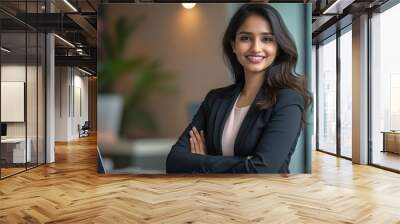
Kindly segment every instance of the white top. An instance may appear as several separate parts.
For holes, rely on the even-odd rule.
[[[234,154],[234,144],[240,127],[242,123],[244,118],[248,111],[250,107],[250,105],[243,107],[238,108],[236,105],[238,99],[240,95],[241,94],[239,94],[238,98],[237,98],[228,118],[226,121],[223,132],[222,137],[222,155],[225,156],[233,156]]]

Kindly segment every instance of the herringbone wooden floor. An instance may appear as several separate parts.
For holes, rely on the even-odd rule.
[[[0,181],[0,223],[212,223],[356,223],[400,223],[400,175],[368,166],[352,165],[350,161],[336,158],[316,151],[313,155],[313,175],[294,175],[287,178],[276,175],[243,175],[185,176],[104,176],[96,174],[96,141],[94,137],[90,137],[66,144],[58,144],[56,148],[56,163],[40,167],[4,180]]]

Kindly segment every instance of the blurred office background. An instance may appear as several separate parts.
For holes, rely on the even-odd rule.
[[[97,47],[102,48],[96,33],[108,28],[100,22],[97,15],[104,5],[127,6],[150,4],[150,1],[132,0],[90,0],[84,1],[68,0],[52,1],[2,0],[0,4],[0,15],[1,55],[0,59],[2,88],[1,105],[2,114],[24,117],[13,121],[1,117],[3,142],[0,146],[0,178],[4,178],[42,164],[55,162],[55,149],[74,141],[84,141],[87,134],[96,135],[97,123],[97,59]],[[310,86],[314,95],[312,139],[311,149],[357,163],[370,165],[399,172],[400,168],[398,120],[398,68],[395,55],[399,47],[397,40],[400,33],[395,29],[400,11],[398,0],[363,1],[351,0],[312,0],[312,74]],[[164,109],[164,99],[175,99],[167,105],[178,104],[177,111],[166,110],[167,115],[180,114],[179,123],[161,120],[159,115],[150,114],[155,122],[163,124],[155,131],[125,130],[124,134],[129,137],[139,136],[143,139],[151,138],[150,132],[158,138],[177,138],[166,135],[165,124],[183,128],[189,122],[191,112],[209,89],[230,83],[228,71],[222,62],[218,39],[211,38],[209,33],[198,33],[191,24],[221,31],[221,21],[227,22],[234,8],[224,9],[220,12],[210,11],[211,15],[217,14],[222,20],[215,21],[201,14],[201,3],[190,11],[181,7],[180,12],[162,21],[152,22],[148,19],[143,23],[167,24],[174,20],[178,26],[173,29],[182,40],[182,46],[189,47],[189,35],[196,39],[205,38],[213,48],[198,48],[199,41],[190,45],[200,53],[180,58],[185,66],[212,70],[198,75],[194,69],[174,65],[174,57],[160,60],[159,69],[173,77],[174,91],[155,91],[147,96],[158,104],[143,105],[144,109],[151,108]],[[6,88],[6,82],[24,82],[23,94],[13,94]],[[153,61],[171,53],[160,48],[148,54],[149,61]],[[14,95],[16,104],[9,104],[21,109],[11,114],[4,105],[10,98]],[[198,59],[211,49],[217,51],[198,63],[190,58]],[[126,53],[146,51],[144,47],[137,46],[135,50],[127,49]],[[190,88],[181,84],[184,80],[194,83]],[[183,50],[175,45],[176,55],[182,54]],[[138,38],[142,35],[137,30],[131,37]],[[178,27],[192,32],[177,32]],[[153,31],[160,34],[166,27]],[[151,121],[140,125],[151,127]],[[171,130],[176,136],[181,132]],[[170,40],[171,44],[176,44],[177,40]],[[79,148],[70,153],[79,153]],[[164,36],[154,37],[162,40]],[[22,107],[18,107],[23,100]],[[299,3],[304,1],[291,1]]]

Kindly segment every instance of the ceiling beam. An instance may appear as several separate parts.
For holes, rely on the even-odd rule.
[[[96,71],[97,63],[97,61],[95,57],[87,56],[55,56],[55,65],[58,66],[66,66],[87,67],[91,69],[92,71]]]

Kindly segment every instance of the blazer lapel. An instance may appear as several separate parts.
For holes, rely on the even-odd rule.
[[[214,136],[218,136],[217,137],[213,139],[215,140],[214,144],[216,147],[216,151],[217,155],[222,155],[222,136],[226,121],[234,105],[236,99],[240,92],[242,88],[242,85],[238,84],[235,88],[232,94],[228,94],[224,97],[218,99],[219,103],[218,104],[220,105],[216,116],[215,129]]]
[[[256,98],[255,99],[252,103],[240,127],[234,143],[234,155],[238,155],[247,154],[241,149],[244,149],[244,144],[247,134],[252,130],[250,130],[254,125],[254,123],[258,117],[261,112],[261,111],[257,108],[256,103],[259,99],[262,99],[263,95],[262,88],[257,94]]]

